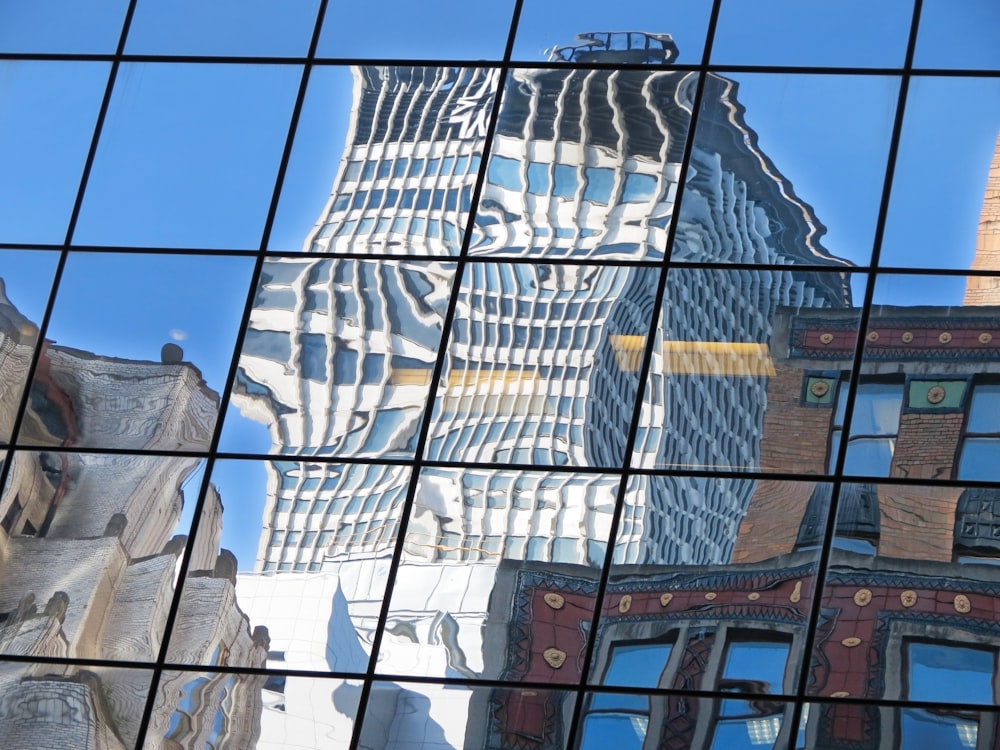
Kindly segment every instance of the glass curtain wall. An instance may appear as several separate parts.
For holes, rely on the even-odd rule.
[[[792,0],[681,0],[436,2],[304,0],[0,0],[0,746],[98,749],[577,750],[992,748],[1000,742],[1000,8],[990,0],[848,0],[823,5]]]

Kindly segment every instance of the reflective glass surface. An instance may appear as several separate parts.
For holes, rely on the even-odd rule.
[[[478,677],[508,681],[568,683],[578,681],[588,640],[586,634],[596,601],[596,584],[605,555],[618,484],[618,477],[544,472],[426,469],[419,476],[376,668],[383,674]]]
[[[896,78],[873,76],[731,74],[707,75],[671,258],[683,262],[725,262],[771,264],[866,265],[870,259],[898,90]]]
[[[205,450],[211,441],[218,412],[219,392],[225,385],[242,307],[245,303],[252,262],[249,258],[150,254],[79,253],[68,256],[32,386],[29,409],[19,439],[31,445],[58,445],[108,449]]]
[[[302,126],[297,134],[286,191],[282,196],[277,235],[270,245],[309,252],[366,253],[381,255],[459,255],[472,206],[472,196],[486,143],[487,126],[499,81],[499,71],[489,68],[440,68],[397,66],[390,69],[372,65],[349,68],[322,69],[311,81]],[[371,118],[346,122],[345,101],[354,89],[362,109],[372,112]],[[317,157],[329,153],[331,157],[317,163]]]
[[[627,0],[613,4],[592,0],[575,3],[572,14],[547,0],[525,0],[522,7],[513,52],[513,59],[528,61],[547,59],[552,62],[603,62],[659,65],[672,61],[689,64],[701,62],[711,6],[706,0],[679,0],[666,4],[652,0]],[[653,32],[655,36],[650,38],[642,32]]]
[[[996,27],[990,2],[687,0],[431,2],[312,0],[95,0],[83,5],[0,3],[0,747],[163,750],[333,748],[344,750],[793,750],[983,750],[1000,744],[1000,477],[1000,160]]]
[[[74,238],[76,243],[100,245],[256,249],[260,242],[300,76],[297,66],[129,63],[119,71]]]
[[[996,623],[998,604],[996,590],[1000,552],[997,536],[1000,495],[996,488],[930,485],[858,483],[841,485],[834,539],[824,584],[808,693],[829,697],[859,697],[987,706],[995,703],[994,675],[1000,638]],[[932,721],[933,712],[914,709],[902,725]],[[871,680],[870,664],[882,664],[880,679]]]
[[[419,261],[382,262],[373,260],[276,258],[265,262],[238,365],[236,384],[221,443],[223,450],[308,455],[327,455],[395,458],[412,456],[431,380],[454,272],[454,264]]]
[[[668,272],[664,303],[656,334],[633,458],[638,466],[710,469],[823,472],[835,387],[840,371],[850,372],[857,340],[858,310],[852,306],[854,289],[862,279],[842,272],[777,270],[760,273],[679,267]],[[645,339],[621,337],[630,357],[637,363],[645,346]]]
[[[62,243],[65,239],[110,68],[106,62],[70,63],[50,61],[6,61],[0,61],[0,164],[0,242]]]
[[[111,53],[117,48],[129,0],[101,0],[91,3],[81,3],[74,0],[41,0],[29,3],[12,0],[0,6],[3,22],[0,26],[0,52]]]
[[[511,23],[513,4],[510,0],[502,0],[470,6],[457,0],[437,0],[430,4],[415,4],[406,0],[374,0],[366,3],[332,2],[328,4],[317,54],[322,57],[357,59],[399,59],[498,60],[502,58]]]
[[[785,65],[839,67],[894,67],[903,65],[914,0],[888,0],[875,4],[860,0],[848,0],[830,4],[803,3],[796,0],[766,0],[762,2],[746,3],[741,0],[722,0],[721,9],[712,52],[712,62],[719,64]]]
[[[0,612],[8,613],[0,652],[125,661],[152,661],[158,653],[172,599],[175,566],[184,549],[187,530],[181,516],[185,501],[193,505],[201,483],[201,460],[183,457],[18,451],[9,455],[6,482],[0,504],[0,519],[8,561],[4,568],[4,586],[0,593]]]
[[[97,744],[130,750],[135,748],[141,728],[141,720],[153,677],[152,670],[89,666],[85,667],[51,664],[0,663],[0,742],[5,747],[34,747],[41,736],[54,747],[88,747]]]
[[[196,0],[138,0],[129,31],[125,53],[233,56],[304,56],[308,49],[320,0],[213,0],[207,3]]]
[[[565,258],[637,259],[664,256],[675,198],[679,171],[690,119],[673,114],[691,107],[698,74],[674,71],[517,69],[508,77],[469,249],[471,255]]]
[[[989,35],[980,34],[981,29],[996,29],[1000,24],[1000,8],[990,0],[967,0],[960,4],[951,3],[946,0],[923,0],[914,63],[918,67],[937,68],[1000,68],[1000,49],[989,41]]]
[[[162,672],[157,685],[145,748],[169,747],[190,750],[209,747],[236,747],[248,750],[284,747],[348,750],[356,716],[361,685],[356,682],[333,678],[316,678],[278,674],[236,674],[221,672],[169,671]]]
[[[59,255],[50,251],[10,251],[0,251],[0,349],[3,353],[0,365],[0,443],[10,440],[34,353],[38,344],[39,326],[46,308]]]
[[[996,153],[1000,128],[1000,78],[915,77],[910,83],[898,153],[892,181],[888,213],[879,264],[884,266],[1000,270],[995,237],[996,181],[1000,179]],[[926,183],[929,155],[948,153],[948,158],[934,159],[933,190]],[[924,221],[913,221],[914,216],[930,217]]]
[[[564,466],[620,466],[637,390],[635,359],[628,350],[633,340],[645,336],[644,323],[637,313],[654,295],[657,272],[642,268],[476,263],[466,267],[457,304],[463,314],[456,319],[448,342],[448,353],[438,390],[426,456],[431,459]]]

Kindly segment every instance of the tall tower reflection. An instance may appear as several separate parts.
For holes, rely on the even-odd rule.
[[[239,601],[254,622],[266,621],[276,602],[310,601],[310,615],[269,627],[278,670],[294,650],[297,668],[364,671],[384,596],[393,598],[379,658],[390,672],[497,676],[484,641],[487,612],[506,609],[492,583],[501,559],[599,570],[606,556],[620,470],[627,458],[640,468],[758,468],[773,318],[778,308],[849,308],[848,265],[822,247],[823,226],[764,153],[744,120],[734,82],[711,74],[704,82],[696,136],[690,133],[699,77],[667,66],[676,51],[668,34],[586,35],[553,57],[597,64],[626,58],[651,67],[627,70],[539,69],[513,71],[501,94],[497,75],[485,69],[360,66],[354,69],[354,112],[331,196],[299,257],[267,260],[239,365],[234,402],[245,415],[268,424],[277,458],[270,462],[267,497],[254,573],[239,576]],[[728,564],[756,482],[642,474],[634,479],[613,558],[623,565]],[[410,476],[406,467],[352,460],[413,458],[440,346],[447,346],[424,455],[430,461],[471,463],[466,469],[426,468],[420,476],[394,590],[385,590]],[[651,320],[656,321],[649,383],[638,381]],[[659,269],[652,263],[672,258],[662,310],[656,309]],[[687,140],[694,136],[682,207],[675,206]],[[369,708],[364,734],[376,745],[382,711]],[[473,187],[480,168],[486,171],[479,208],[470,222]],[[627,445],[636,399],[643,399],[637,442]],[[488,113],[501,95],[495,139],[487,144]],[[739,271],[686,268],[685,263],[744,264]],[[458,305],[451,331],[443,327],[454,283]],[[459,280],[454,259],[465,246],[469,260]],[[375,689],[370,705],[398,700]],[[674,248],[666,243],[673,222],[677,223]]]

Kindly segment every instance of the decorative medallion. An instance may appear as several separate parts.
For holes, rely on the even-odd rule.
[[[810,392],[818,398],[821,398],[829,392],[830,388],[828,383],[823,380],[814,380],[810,386]]]
[[[907,344],[913,342],[914,336],[912,332],[907,331],[901,334],[901,338],[902,342]]]
[[[756,601],[760,598],[760,594],[757,592],[752,592],[747,595],[748,600],[752,601]]]
[[[872,601],[872,593],[869,589],[863,588],[856,592],[853,599],[856,605],[864,607]]]
[[[559,649],[552,647],[545,649],[542,655],[544,659],[552,668],[557,669],[561,668],[565,662],[567,656],[565,652]]]
[[[984,332],[979,335],[978,340],[981,344],[987,344],[991,342],[993,338],[992,334],[988,332]]]
[[[704,599],[711,601],[716,599],[718,595],[714,592],[709,592],[704,595]]]
[[[628,594],[623,595],[618,604],[618,611],[623,614],[628,612],[631,606],[632,602],[632,596]]]
[[[918,597],[915,591],[911,590],[907,590],[900,593],[900,599],[902,606],[908,608],[912,607],[916,604]]]
[[[960,594],[955,596],[954,601],[954,607],[956,611],[963,614],[971,611],[971,603],[967,596]]]
[[[565,599],[561,594],[550,592],[543,595],[543,599],[548,606],[554,610],[558,610],[562,609],[565,603]]]
[[[945,389],[939,385],[935,385],[928,389],[926,396],[927,401],[932,404],[939,404],[945,399],[946,393]]]
[[[789,598],[791,602],[796,603],[800,601],[801,597],[802,583],[801,581],[797,581]]]
[[[876,331],[870,331],[866,337],[869,342],[877,342],[880,337],[879,333]]]
[[[838,691],[830,694],[830,698],[845,698],[850,696],[850,693],[847,691]]]
[[[672,600],[674,596],[672,593],[665,593],[660,596],[659,600],[662,607],[667,607]]]
[[[949,343],[952,339],[952,334],[948,332],[942,332],[938,337],[938,341],[943,344]]]
[[[822,334],[821,334],[819,338],[821,342],[825,345],[830,344],[834,339],[834,334],[827,332]]]
[[[857,637],[848,637],[841,640],[842,645],[848,648],[852,648],[857,646],[861,644],[861,639]]]

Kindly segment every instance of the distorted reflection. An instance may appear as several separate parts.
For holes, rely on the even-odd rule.
[[[1000,489],[983,487],[873,484],[846,484],[841,489],[833,547],[823,591],[815,648],[811,658],[809,693],[822,697],[882,698],[960,704],[954,708],[898,710],[898,724],[882,724],[882,735],[896,736],[897,747],[918,747],[933,736],[932,747],[989,747],[996,739],[996,719],[966,707],[995,705],[1000,632],[995,616],[1000,607]],[[820,738],[835,744],[879,731],[880,713],[868,707],[831,704],[821,707]],[[924,444],[932,452],[953,440],[949,434],[926,438]]]
[[[270,452],[314,456],[407,458],[413,455],[438,349],[455,267],[453,263],[414,261],[379,262],[374,260],[278,258],[265,262],[239,363],[233,401],[243,415],[267,425],[272,444]],[[231,409],[221,445],[226,450],[255,450],[247,434],[250,425]]]
[[[353,678],[378,673],[362,721],[360,748],[563,748],[573,731],[582,747],[606,746],[613,730],[634,747],[730,748],[849,744],[833,705],[808,713],[793,733],[794,706],[782,702],[806,687],[822,697],[869,695],[904,700],[988,699],[1000,636],[990,619],[992,505],[974,494],[962,502],[955,490],[822,482],[840,464],[869,476],[930,479],[977,471],[1000,440],[990,409],[995,400],[990,312],[883,299],[863,332],[856,293],[868,281],[823,243],[824,225],[762,150],[742,111],[735,83],[717,75],[705,82],[707,137],[697,142],[673,249],[665,246],[697,77],[665,68],[612,72],[565,68],[514,71],[506,85],[492,155],[486,156],[487,119],[499,81],[490,69],[359,66],[347,144],[329,200],[299,255],[265,260],[221,445],[270,459],[219,461],[208,491],[168,653],[172,666],[264,667],[261,675],[172,675],[159,686],[170,716],[151,732],[185,748],[230,735],[248,747],[310,713],[332,724],[296,724],[306,746],[332,725],[347,733],[357,709]],[[664,35],[634,34],[566,52],[597,62],[665,50]],[[984,732],[964,714],[912,710],[899,726],[931,721],[953,732]],[[544,689],[583,679],[596,690],[571,730],[574,696]],[[906,454],[907,431],[937,437],[936,455]],[[497,681],[484,688],[406,683],[406,677]],[[918,514],[933,514],[948,531],[899,533]],[[816,601],[824,544],[834,539],[821,608]],[[666,273],[640,262],[669,254],[677,263]],[[293,678],[297,668],[331,673],[330,681]],[[424,448],[419,474],[388,462],[412,459]],[[733,694],[724,700],[684,697],[692,689]],[[486,182],[478,211],[470,203],[477,174]],[[920,320],[949,355],[930,353]],[[808,482],[768,478],[775,472],[817,476]],[[976,272],[969,284],[990,294],[993,285]],[[817,655],[804,653],[816,626]],[[952,622],[973,612],[974,627]]]
[[[134,750],[153,674],[152,670],[103,667],[81,667],[42,663],[27,665],[8,663],[0,666],[0,745],[6,748],[105,748],[109,750]]]
[[[380,673],[493,678],[508,681],[528,680],[560,683],[577,680],[587,643],[586,625],[593,616],[597,579],[604,560],[618,485],[616,476],[469,469],[464,471],[427,469],[421,474],[396,577],[378,665]]]
[[[168,451],[208,449],[213,436],[219,408],[218,390],[224,386],[252,265],[249,258],[137,254],[73,253],[67,258],[30,390],[30,401],[18,438],[20,444],[101,449]]]
[[[563,708],[572,694],[542,689],[522,689],[515,687],[495,689],[408,683],[391,683],[375,681],[365,708],[362,729],[358,747],[364,750],[380,750],[391,747],[417,747],[427,750],[447,750],[451,748],[486,748],[500,750],[508,748],[533,747],[561,750],[565,748]]]
[[[360,683],[334,678],[325,679],[288,675],[234,674],[219,672],[208,673],[165,671],[159,680],[145,748],[149,750],[172,750],[176,748],[320,748],[343,750],[349,748],[361,690]]]

